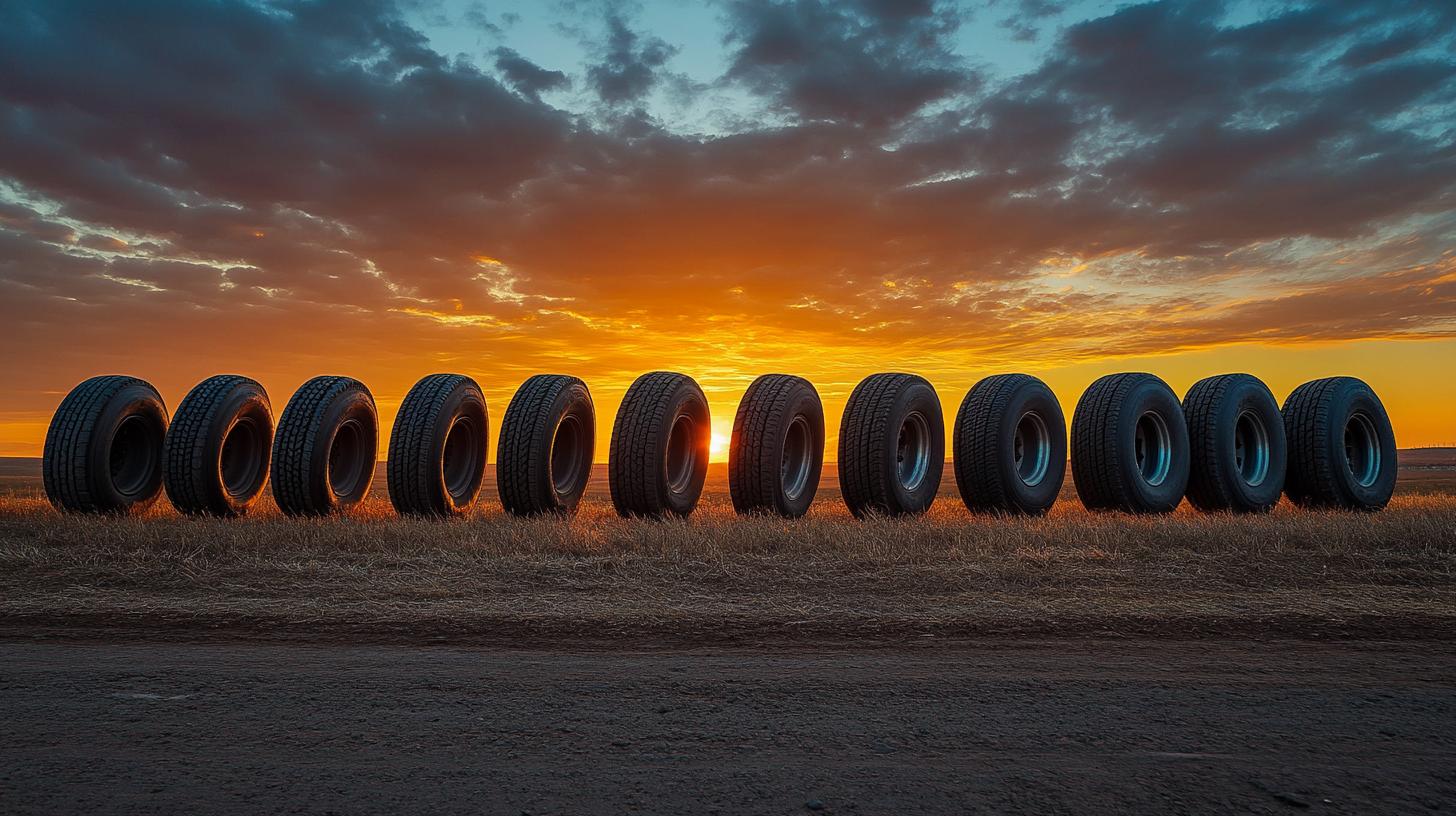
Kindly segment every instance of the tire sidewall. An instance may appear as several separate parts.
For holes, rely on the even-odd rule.
[[[88,482],[92,506],[106,512],[134,513],[143,511],[155,501],[162,491],[164,458],[163,453],[167,416],[159,395],[146,384],[133,383],[123,387],[107,400],[99,412],[86,449]],[[110,469],[110,455],[112,444],[122,423],[133,416],[140,416],[146,421],[155,440],[151,471],[140,490],[133,494],[123,493],[117,486]]]
[[[571,512],[576,509],[590,480],[595,449],[595,415],[594,404],[585,385],[580,382],[574,382],[556,395],[550,414],[552,424],[545,429],[544,466],[540,468],[540,481],[537,486],[538,494],[547,498],[547,505],[561,511]],[[583,437],[580,443],[587,449],[584,467],[568,491],[558,491],[551,468],[557,430],[568,417],[575,417],[580,426]]]
[[[210,473],[199,475],[206,480],[202,486],[206,502],[214,511],[221,514],[238,515],[246,512],[266,488],[270,468],[274,430],[270,401],[257,384],[240,383],[233,388],[220,408],[210,417],[206,440],[207,450],[214,452]],[[222,470],[222,451],[227,436],[239,422],[248,417],[252,418],[260,433],[264,433],[259,474],[246,494],[234,495],[228,491]]]
[[[675,391],[668,410],[664,414],[664,424],[659,435],[659,444],[654,452],[656,465],[655,480],[659,506],[669,513],[685,517],[691,514],[699,501],[706,478],[711,432],[709,409],[704,394],[691,380],[684,378],[684,382]],[[698,451],[691,477],[682,491],[670,490],[667,458],[672,429],[679,417],[688,415],[694,423],[695,438],[694,443]]]
[[[1148,378],[1134,386],[1122,401],[1116,418],[1119,444],[1123,447],[1117,458],[1134,512],[1168,513],[1176,509],[1186,491],[1190,470],[1190,449],[1186,422],[1179,399],[1166,384],[1155,378]],[[1141,416],[1150,412],[1158,414],[1168,430],[1171,456],[1168,474],[1159,485],[1150,484],[1138,468],[1135,449],[1136,428]]]
[[[1068,448],[1065,419],[1055,396],[1047,386],[1038,380],[1032,380],[1020,387],[1009,401],[1004,412],[998,421],[997,456],[997,467],[1009,498],[1023,512],[1038,514],[1046,512],[1056,500],[1064,483]],[[1016,430],[1023,416],[1033,412],[1038,415],[1046,427],[1050,443],[1050,457],[1044,478],[1037,485],[1027,485],[1016,468],[1014,447]]]
[[[900,390],[886,416],[887,425],[884,437],[888,449],[884,452],[881,477],[889,488],[885,493],[891,504],[889,512],[899,514],[919,514],[929,509],[938,491],[944,466],[945,440],[944,422],[940,402],[933,388],[921,379]],[[930,437],[929,460],[924,478],[915,490],[907,490],[898,479],[896,458],[899,429],[909,416],[917,411],[926,418]]]
[[[327,511],[336,511],[356,504],[366,498],[371,486],[378,454],[378,420],[374,403],[368,393],[358,386],[352,386],[332,399],[322,414],[318,428],[319,442],[315,447],[310,465],[310,490],[314,492],[314,505]],[[362,440],[366,448],[364,458],[367,465],[353,492],[348,495],[341,495],[334,489],[329,472],[329,459],[337,436],[344,423],[352,418],[363,426]]]
[[[1347,506],[1363,510],[1377,510],[1386,506],[1392,496],[1397,475],[1397,448],[1392,426],[1383,405],[1370,387],[1359,380],[1350,379],[1335,390],[1329,410],[1330,422],[1325,454],[1329,457],[1334,485]],[[1350,467],[1344,449],[1344,429],[1346,424],[1357,411],[1366,413],[1373,421],[1378,439],[1381,459],[1379,473],[1371,485],[1361,487]]]
[[[774,499],[776,510],[782,515],[793,518],[803,516],[808,510],[816,496],[822,473],[825,438],[825,426],[822,403],[813,387],[802,384],[797,386],[785,409],[784,417],[775,439],[775,453],[773,460]],[[789,431],[796,418],[802,418],[807,422],[811,435],[810,464],[804,489],[797,498],[791,499],[787,496],[783,479],[783,459]]]
[[[1229,388],[1216,413],[1215,453],[1220,472],[1228,475],[1225,481],[1235,510],[1247,512],[1263,512],[1277,504],[1283,491],[1287,462],[1287,442],[1279,406],[1269,389],[1252,377],[1241,377]],[[1246,411],[1254,415],[1262,424],[1268,440],[1269,452],[1268,470],[1263,482],[1256,486],[1245,481],[1237,466],[1235,441],[1238,419]]]
[[[435,417],[430,439],[429,458],[432,469],[430,487],[430,503],[448,515],[459,515],[467,511],[477,500],[483,486],[489,451],[489,429],[485,398],[477,385],[465,380],[454,388],[444,402]],[[466,418],[477,428],[480,445],[478,450],[479,466],[471,475],[465,495],[457,499],[449,490],[444,468],[444,452],[449,433],[459,418]]]

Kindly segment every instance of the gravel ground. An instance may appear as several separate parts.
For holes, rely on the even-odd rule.
[[[559,652],[240,643],[140,644],[0,640],[0,800],[6,813],[724,813],[1423,813],[1456,806],[1456,648],[1448,643],[985,642],[855,651],[812,649]]]

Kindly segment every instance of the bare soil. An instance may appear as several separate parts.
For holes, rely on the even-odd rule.
[[[1057,641],[950,645],[933,651],[726,650],[568,652],[335,647],[0,643],[0,794],[8,814],[295,813],[585,814],[648,813],[801,814],[1427,813],[1445,810],[1456,797],[1456,656],[1449,643],[1356,645]]]

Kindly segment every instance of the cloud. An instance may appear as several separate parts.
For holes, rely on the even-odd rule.
[[[535,98],[544,92],[569,88],[571,79],[563,72],[545,69],[526,59],[512,49],[500,46],[492,52],[495,57],[495,66],[512,86],[529,97]]]
[[[184,361],[332,371],[347,358],[402,378],[422,367],[488,363],[504,377],[576,365],[613,384],[646,367],[713,362],[705,377],[720,384],[812,354],[833,382],[887,361],[1015,360],[1045,363],[1245,341],[1447,336],[1453,331],[1448,250],[1456,239],[1456,150],[1450,145],[1456,90],[1451,12],[1425,4],[1336,2],[1279,9],[1253,21],[1232,22],[1219,4],[1149,3],[1067,25],[1035,71],[999,80],[978,72],[954,45],[966,9],[942,3],[733,2],[724,7],[725,71],[712,85],[745,96],[736,127],[707,135],[668,128],[643,108],[677,46],[614,11],[599,55],[575,80],[608,105],[569,113],[541,99],[573,79],[500,48],[487,68],[442,56],[387,2],[118,4],[62,0],[0,7],[0,314],[12,352],[0,372],[20,392],[37,393],[59,375],[130,366],[142,346]]]
[[[650,91],[659,79],[659,71],[676,52],[677,48],[654,36],[641,36],[631,30],[623,18],[617,13],[610,13],[607,18],[608,36],[602,61],[590,67],[587,73],[589,83],[603,101],[613,105],[634,102],[640,99]]]

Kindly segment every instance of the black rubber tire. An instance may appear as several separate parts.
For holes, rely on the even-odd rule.
[[[423,377],[406,394],[392,428],[386,464],[386,477],[390,501],[399,514],[442,518],[465,515],[474,505],[480,494],[487,465],[489,429],[487,403],[475,380],[460,374],[441,373]]]
[[[825,424],[822,403],[814,386],[802,377],[780,374],[767,374],[755,379],[741,400],[735,416],[729,450],[729,486],[733,506],[738,513],[769,512],[788,518],[802,517],[812,504],[821,476],[824,456]]]
[[[1204,512],[1262,513],[1270,511],[1278,502],[1283,489],[1287,464],[1287,448],[1279,405],[1265,384],[1251,375],[1238,373],[1218,375],[1200,380],[1189,389],[1182,403],[1187,424],[1191,455],[1187,497],[1193,506]]]
[[[343,376],[320,376],[306,382],[290,399],[279,420],[275,436],[270,475],[275,501],[284,514],[297,516],[343,513],[366,498],[372,484],[378,447],[378,414],[371,392],[359,381]]]
[[[843,500],[854,516],[920,514],[929,509],[938,491],[944,466],[945,432],[942,409],[934,388],[923,377],[901,373],[878,373],[863,379],[850,394],[841,422],[838,449],[839,478]],[[921,435],[926,457],[923,470],[912,462],[911,473],[901,476],[900,442],[907,427],[913,435]]]
[[[499,441],[497,468],[497,487],[503,507],[512,514],[523,516],[575,512],[590,479],[595,448],[595,406],[586,384],[578,378],[565,375],[540,374],[528,378],[514,395],[506,411]]]
[[[1183,499],[1189,477],[1190,459],[1187,425],[1178,398],[1165,382],[1153,375],[1144,373],[1118,373],[1099,378],[1083,393],[1075,409],[1071,430],[1071,461],[1075,486],[1080,499],[1088,510],[1114,510],[1147,514],[1172,512]],[[1138,427],[1150,413],[1149,422],[1159,441],[1159,449],[1167,451],[1166,468],[1150,468],[1154,472],[1146,475],[1137,456]]]
[[[246,514],[263,492],[268,477],[274,429],[270,400],[262,386],[252,379],[238,375],[219,375],[203,380],[182,399],[166,435],[163,451],[165,492],[173,506],[183,514],[237,517]]]
[[[1054,505],[1065,479],[1067,452],[1066,422],[1055,394],[1040,379],[1024,374],[1005,374],[984,378],[969,390],[959,408],[953,434],[953,458],[956,481],[963,502],[972,512],[1043,515]],[[1030,454],[1034,450],[1046,455],[1030,459],[1018,453],[1018,434],[1022,440],[1021,452]]]
[[[1283,405],[1282,416],[1289,449],[1289,465],[1284,489],[1290,500],[1301,506],[1373,511],[1386,507],[1392,495],[1397,477],[1397,446],[1391,423],[1379,398],[1365,382],[1352,377],[1332,377],[1307,382],[1294,390]],[[1365,483],[1355,475],[1355,466],[1347,447],[1352,430],[1359,436],[1369,435],[1368,451],[1378,454],[1369,471],[1371,478]]]
[[[151,384],[131,376],[105,375],[84,380],[63,399],[49,426],[43,450],[43,486],[49,502],[60,511],[136,515],[154,503],[162,488],[162,450],[169,418],[161,396]]]
[[[615,417],[609,452],[609,487],[615,509],[622,517],[687,517],[697,505],[705,481],[711,437],[711,417],[703,391],[691,377],[673,372],[653,372],[642,375],[630,386]]]

